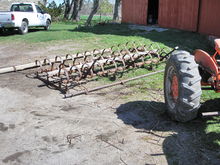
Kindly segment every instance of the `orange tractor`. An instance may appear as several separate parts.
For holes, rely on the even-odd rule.
[[[217,92],[220,92],[220,62],[217,57],[220,55],[220,39],[215,39],[215,49],[216,51],[214,55],[210,55],[204,51],[199,49],[194,52],[194,55],[190,55],[187,51],[175,51],[170,57],[167,62],[165,70],[164,83],[164,89],[165,103],[166,103],[169,115],[175,120],[185,122],[193,119],[197,116],[200,105],[200,98],[202,93],[201,86],[209,86]]]

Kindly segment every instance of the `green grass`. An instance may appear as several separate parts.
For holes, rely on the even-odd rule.
[[[53,23],[50,31],[37,30],[33,30],[29,33],[25,35],[18,35],[16,34],[12,35],[0,36],[0,45],[8,42],[16,44],[16,43],[23,42],[27,44],[53,44],[57,42],[63,44],[67,41],[71,42],[76,43],[82,47],[87,44],[84,48],[91,50],[94,48],[106,48],[116,44],[125,43],[129,41],[134,41],[142,43],[148,44],[153,42],[158,44],[161,47],[166,47],[171,48],[178,46],[182,49],[192,52],[196,49],[200,48],[210,53],[214,51],[209,45],[205,37],[196,33],[184,31],[174,30],[170,30],[163,32],[159,33],[155,31],[149,33],[139,30],[132,30],[128,29],[128,25],[124,24],[117,24],[95,25],[95,23],[99,22],[99,16],[94,17],[93,26],[88,27],[84,27],[83,25],[87,17],[83,16],[80,22],[77,23],[71,22]],[[135,99],[146,99],[146,95],[148,95],[152,90],[157,91],[163,91],[163,73],[152,76],[139,80],[128,83],[127,85],[135,94]],[[220,121],[219,123],[220,118],[214,118],[205,122],[207,122],[204,136],[212,135],[212,138],[206,138],[207,142],[213,143],[220,146],[219,133]],[[202,101],[204,104],[203,109],[207,110],[219,110],[220,105],[219,102],[220,94],[218,94],[213,91],[203,91],[202,97]],[[134,70],[130,70],[122,75],[124,76],[120,78],[121,74],[119,74],[116,80],[121,79],[125,79],[129,78],[150,72],[152,72],[144,68]],[[104,78],[99,81],[105,83],[111,82],[108,78]],[[160,65],[156,70],[164,69],[164,65]],[[103,17],[103,20],[110,20],[110,17]],[[126,98],[127,99],[131,96],[127,95]]]
[[[93,21],[100,21],[100,17],[102,22],[103,21],[111,21],[112,20],[112,16],[101,16],[101,17],[99,15],[95,15],[93,18]],[[88,16],[87,15],[83,15],[80,17],[82,22],[83,20],[85,22],[87,20]]]

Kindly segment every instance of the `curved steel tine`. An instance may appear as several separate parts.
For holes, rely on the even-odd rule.
[[[80,58],[80,54],[81,53],[77,52],[74,58],[72,55],[73,59],[73,65],[75,65],[77,59]]]
[[[82,74],[85,73],[85,69],[87,65],[87,68],[89,68],[87,63],[85,63],[81,66],[81,70]],[[86,78],[87,74],[86,76],[83,76],[83,78]]]
[[[100,54],[101,54],[100,50],[96,49],[93,50],[93,55],[96,56]],[[98,53],[97,54],[95,53],[97,50]]]
[[[92,68],[93,70],[92,65],[91,67],[88,63],[84,63],[82,66],[83,69],[82,70],[83,73],[86,66],[88,68],[91,75],[93,78],[93,72]],[[87,75],[86,74],[86,76],[87,76]]]
[[[131,42],[127,42],[124,46],[125,50],[129,53],[127,54],[131,54],[130,49],[129,51],[128,44]]]
[[[111,54],[113,50],[114,47],[115,49],[115,46],[114,46],[113,46],[109,49],[111,49]]]
[[[118,55],[114,53],[119,52],[117,51],[113,51],[112,54],[112,56],[116,57]]]
[[[91,55],[93,60],[95,59],[95,57],[99,54],[97,54],[94,52],[98,50],[96,49],[94,49]],[[99,53],[100,53],[100,52],[99,51]]]
[[[102,60],[104,59],[103,55],[104,56],[106,49],[103,49],[102,54],[101,52],[100,56]]]
[[[117,45],[118,52],[122,57],[121,51],[122,51],[119,47],[122,45],[120,44]]]
[[[50,68],[50,72],[53,68],[52,69],[52,64],[49,58],[45,58],[43,62],[44,66],[45,65],[49,64]]]
[[[123,64],[123,65],[125,69],[126,65],[123,57],[119,57],[121,61]]]
[[[104,74],[105,74],[105,70],[104,69],[103,64],[98,61],[97,60],[97,65],[100,66],[103,73]]]
[[[79,80],[81,80],[83,75],[82,74],[81,70],[76,66],[75,66],[77,71],[79,72]]]
[[[159,52],[160,48],[158,44],[154,42],[154,44],[156,48],[156,52]]]
[[[39,72],[41,72],[42,74],[43,70],[42,64],[40,60],[35,60],[36,67],[37,66],[41,67],[40,68]]]
[[[81,70],[83,73],[85,66],[90,66],[86,63],[84,63],[81,67]]]
[[[45,58],[43,62],[45,66],[46,65],[49,64],[51,67],[52,64],[49,58]]]
[[[110,55],[112,52],[112,48],[115,46],[111,46],[113,47],[108,48],[110,52],[109,51]]]
[[[63,63],[63,59],[59,56],[56,56],[55,58],[55,62],[58,62],[57,58],[58,59],[59,58],[60,59],[60,63]]]
[[[114,59],[112,61],[115,67],[117,73],[118,68],[117,64]]]
[[[156,44],[158,48],[158,50],[161,50],[161,48],[159,44],[157,42]]]
[[[144,44],[139,41],[138,40],[138,44],[137,51],[138,49],[139,48],[143,48],[145,44]],[[145,50],[144,49],[144,51],[145,51]]]
[[[156,52],[154,49],[153,52],[154,53],[157,55],[157,58],[160,58],[159,52],[160,54],[160,48],[158,44],[156,43],[153,44],[157,46]]]
[[[90,53],[89,51],[85,51],[83,54],[83,61],[86,62],[88,55],[89,57]],[[89,55],[88,54],[89,52]]]
[[[62,68],[64,72],[64,74],[67,79],[67,83],[66,84],[70,82],[70,76],[66,68]]]
[[[139,49],[138,51],[135,40],[132,44],[134,49],[135,49],[136,53],[140,54],[139,53]]]
[[[80,53],[78,51],[76,54],[76,58],[80,58]]]
[[[78,57],[73,57],[72,64],[72,66],[76,66],[75,65],[77,58]]]
[[[63,67],[63,64],[61,63],[58,68],[59,68],[58,75],[59,78],[61,75],[61,71]]]
[[[60,72],[63,70],[64,72],[65,77],[66,75],[68,82],[70,78],[68,71],[66,70],[68,69],[66,69],[64,64],[60,64],[59,67],[59,71],[60,71],[58,75],[60,78],[61,74]]]
[[[68,60],[71,60],[72,59],[72,55],[68,54],[67,53],[65,57],[67,61]]]

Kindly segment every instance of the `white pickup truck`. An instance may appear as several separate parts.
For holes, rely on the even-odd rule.
[[[31,27],[44,27],[45,30],[48,30],[50,26],[51,22],[51,16],[43,11],[39,6],[34,4],[35,3],[12,3],[11,7],[9,12],[0,12],[0,31],[2,31],[5,29],[18,29],[20,33],[21,34],[25,34],[28,32],[28,28]]]

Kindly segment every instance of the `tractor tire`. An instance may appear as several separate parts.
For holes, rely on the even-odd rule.
[[[24,34],[28,33],[28,23],[26,21],[22,21],[21,27],[19,29],[19,33],[23,35]]]
[[[198,110],[200,106],[200,97],[202,93],[201,86],[201,77],[199,73],[198,66],[194,60],[194,56],[185,51],[174,51],[168,60],[166,65],[164,79],[164,91],[165,101],[167,108],[168,113],[171,117],[174,120],[182,122],[186,122],[196,118],[198,114]]]

